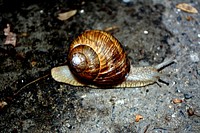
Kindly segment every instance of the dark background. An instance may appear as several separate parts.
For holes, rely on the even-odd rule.
[[[99,132],[103,133],[126,132],[192,132],[197,133],[200,129],[200,89],[200,65],[199,60],[200,52],[200,18],[199,14],[191,14],[181,11],[176,8],[176,4],[183,2],[182,0],[151,0],[147,1],[143,0],[130,1],[126,3],[121,0],[93,0],[89,1],[73,0],[62,0],[24,1],[0,0],[0,84],[0,100],[7,102],[8,105],[0,109],[0,132],[7,132]],[[161,87],[156,84],[140,88],[104,89],[93,89],[85,87],[75,87],[57,82],[52,79],[50,75],[51,68],[58,66],[66,62],[68,47],[74,38],[85,30],[92,29],[98,29],[102,30],[115,26],[119,28],[113,31],[113,35],[121,42],[125,49],[132,64],[136,66],[153,65],[160,63],[166,58],[175,57],[177,63],[171,65],[163,70],[164,75],[162,79],[170,84],[168,85],[160,83]],[[3,29],[6,28],[6,24],[11,24],[11,31],[17,34],[17,42],[16,47],[4,44],[5,40]],[[77,9],[77,14],[65,21],[61,21],[57,19],[58,14],[64,12],[68,11]],[[200,1],[184,0],[184,2],[189,3],[200,11]],[[144,117],[139,122],[135,122],[135,117],[138,113]],[[181,99],[182,103],[175,104],[171,101],[176,98]],[[30,84],[29,83],[39,78],[39,80]],[[148,30],[148,34],[143,33]]]

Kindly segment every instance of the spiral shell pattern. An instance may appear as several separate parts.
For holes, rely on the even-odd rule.
[[[95,30],[88,30],[90,31],[86,31],[80,35],[74,40],[70,46],[68,58],[69,62],[70,60],[69,66],[72,71],[73,74],[76,75],[77,79],[84,82],[96,85],[101,85],[110,86],[119,84],[124,81],[126,77],[130,70],[130,64],[126,54],[122,46],[118,40],[116,38],[109,34],[103,31]]]

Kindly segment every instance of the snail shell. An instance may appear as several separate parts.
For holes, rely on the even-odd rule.
[[[68,59],[69,61],[69,65],[71,69],[73,74],[81,81],[86,82],[86,81],[92,84],[99,85],[112,85],[120,83],[124,81],[125,77],[129,71],[130,69],[130,64],[126,54],[119,41],[109,34],[103,31],[91,30],[92,31],[87,31],[82,34],[76,39],[74,40],[70,46]]]
[[[62,82],[76,86],[89,86],[94,87],[99,86],[106,87],[104,86],[119,87],[136,87],[145,86],[157,82],[161,75],[158,70],[172,62],[171,59],[164,62],[156,66],[142,67],[134,67],[130,64],[126,54],[122,46],[118,40],[113,36],[103,31],[97,30],[90,30],[84,32],[75,39],[70,46],[68,56],[68,62],[69,62],[68,66],[64,66],[56,67],[51,70],[51,74],[54,79],[59,82]]]

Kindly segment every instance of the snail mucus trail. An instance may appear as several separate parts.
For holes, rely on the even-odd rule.
[[[69,62],[68,65],[56,67],[51,70],[51,75],[56,81],[61,82],[75,86],[87,86],[97,88],[102,88],[109,87],[116,88],[135,87],[139,87],[146,86],[152,84],[157,83],[162,75],[160,72],[161,69],[169,65],[173,62],[173,59],[169,59],[159,64],[154,66],[140,67],[135,67],[131,65],[123,48],[119,41],[115,37],[111,35],[106,32],[98,30],[88,30],[83,33],[76,38],[71,44],[69,50],[67,62]]]

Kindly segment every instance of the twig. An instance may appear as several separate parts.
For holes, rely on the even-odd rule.
[[[28,83],[22,87],[15,93],[14,92],[14,96],[18,95],[20,92],[28,86],[36,82],[49,76],[51,74],[47,74],[34,80]]]

